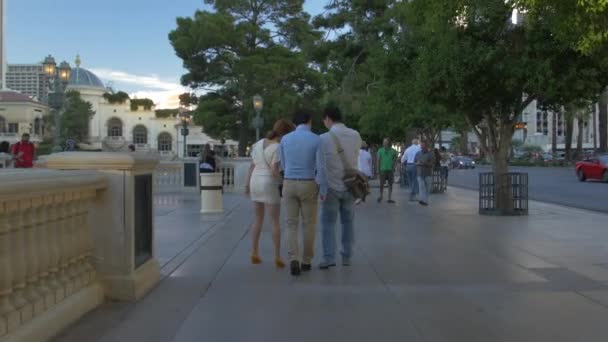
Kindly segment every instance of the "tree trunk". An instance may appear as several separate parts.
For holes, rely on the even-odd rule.
[[[608,89],[600,96],[599,107],[599,138],[600,142],[599,143],[599,151],[603,153],[608,152]]]
[[[583,136],[584,124],[584,120],[582,117],[578,117],[577,122],[578,126],[577,147],[576,153],[577,157],[577,158],[581,158],[583,154]]]
[[[459,131],[461,139],[460,140],[460,150],[463,155],[468,155],[468,132],[466,129]]]
[[[241,157],[245,157],[248,145],[248,120],[246,120],[246,115],[243,110],[241,113],[241,124],[238,131],[239,136],[238,143],[238,155]]]
[[[552,113],[552,154],[555,156],[557,153],[557,119],[558,115],[554,110]]]
[[[496,208],[498,211],[509,212],[513,210],[513,202],[511,192],[511,185],[509,182],[509,177],[503,176],[509,172],[508,157],[511,149],[514,130],[513,124],[506,122],[497,125],[496,130],[498,134],[490,135],[490,145],[494,146],[493,153],[493,168],[495,180]]]
[[[572,145],[574,125],[574,113],[569,110],[570,111],[565,113],[566,125],[565,148],[566,160],[568,161],[572,161]],[[579,129],[579,134],[577,135],[581,136],[581,133]]]

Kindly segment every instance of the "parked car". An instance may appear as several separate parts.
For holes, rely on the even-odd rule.
[[[462,156],[455,156],[457,157],[453,157],[451,161],[451,165],[453,169],[474,169],[475,167],[475,161],[468,157]]]
[[[608,183],[608,154],[605,154],[583,160],[576,163],[576,174],[578,178],[581,182],[588,180],[599,180]]]

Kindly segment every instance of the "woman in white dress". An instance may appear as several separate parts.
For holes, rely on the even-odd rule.
[[[252,162],[250,166],[246,191],[253,203],[255,215],[255,220],[252,226],[252,247],[251,262],[259,265],[262,261],[259,255],[259,242],[264,221],[265,210],[268,208],[272,223],[272,235],[275,252],[275,265],[280,268],[285,267],[280,251],[281,238],[280,217],[280,203],[281,201],[279,188],[282,183],[279,167],[280,161],[279,143],[281,138],[295,129],[295,126],[289,121],[282,119],[276,122],[272,130],[267,136],[253,145],[251,150]]]

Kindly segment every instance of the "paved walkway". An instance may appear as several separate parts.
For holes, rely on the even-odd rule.
[[[90,314],[54,341],[59,342],[101,341],[105,342],[268,341],[310,342],[339,341],[451,342],[542,341],[605,341],[608,334],[608,215],[537,203],[533,203],[529,217],[500,218],[477,216],[475,192],[450,188],[447,194],[432,197],[431,207],[425,208],[405,201],[406,194],[398,189],[396,205],[366,203],[357,210],[357,248],[352,267],[338,267],[329,271],[315,270],[296,279],[272,267],[270,235],[264,234],[262,254],[267,262],[257,266],[250,265],[248,226],[251,216],[247,200],[232,194],[225,199],[231,211],[222,217],[200,217],[197,213],[198,202],[192,196],[157,197],[158,243],[165,278],[144,300],[136,304],[110,303]]]

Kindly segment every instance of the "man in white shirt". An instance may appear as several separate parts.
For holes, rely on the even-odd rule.
[[[419,189],[417,178],[417,170],[415,162],[415,158],[418,152],[422,151],[421,150],[418,139],[413,139],[411,146],[407,148],[401,160],[402,164],[406,164],[408,178],[410,190],[410,201],[416,201],[416,197],[418,193]]]
[[[370,152],[368,151],[368,147],[366,143],[362,141],[362,146],[359,152],[358,165],[358,167],[359,171],[369,178],[373,177],[372,176],[372,156]]]
[[[324,168],[319,169],[320,178],[321,210],[321,220],[324,261],[318,266],[322,269],[327,269],[336,266],[336,225],[338,214],[340,212],[342,251],[342,266],[349,266],[353,251],[354,235],[354,197],[347,188],[343,180],[346,168],[340,154],[345,156],[347,167],[354,169],[357,164],[362,141],[358,132],[345,126],[342,122],[342,115],[339,108],[331,106],[325,109],[323,120],[329,132],[321,135],[321,150],[324,157]]]

